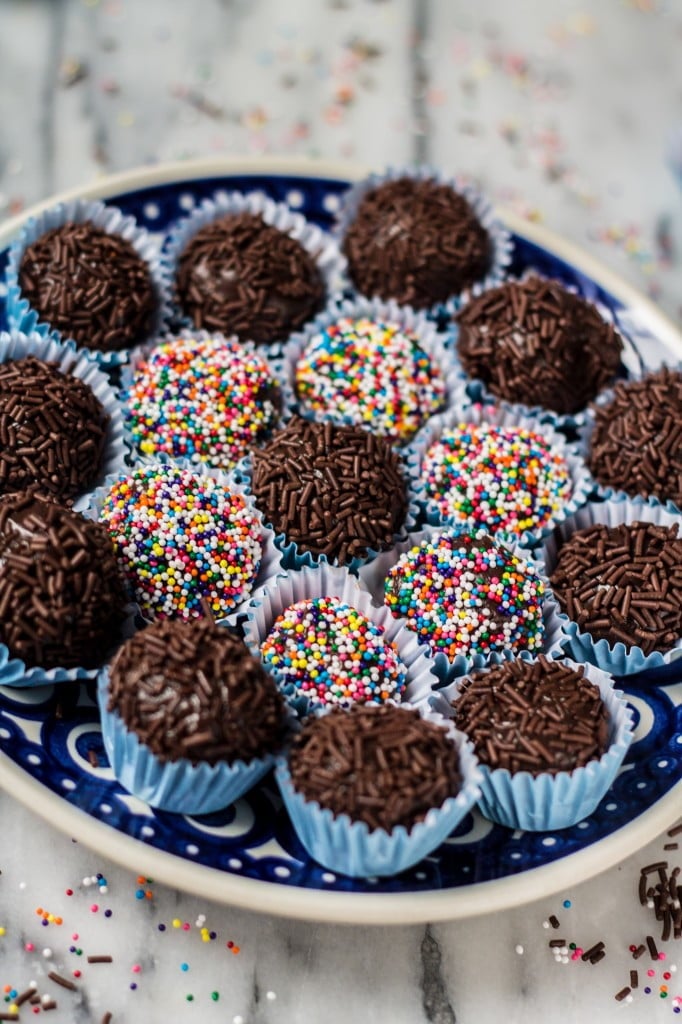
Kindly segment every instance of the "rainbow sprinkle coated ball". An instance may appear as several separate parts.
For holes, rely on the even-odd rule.
[[[313,706],[339,705],[348,706],[353,703],[380,703],[388,699],[399,700],[406,683],[406,675],[395,645],[385,639],[383,627],[373,623],[353,607],[334,598],[322,597],[302,600],[290,606],[279,616],[260,649],[264,663],[275,672],[284,686],[293,685],[297,694],[308,697]]]
[[[385,582],[385,602],[396,617],[404,617],[421,642],[429,646],[434,654],[441,651],[452,661],[458,655],[489,654],[506,650],[514,652],[542,650],[544,631],[542,613],[543,583],[530,565],[510,552],[481,529],[470,533],[451,530],[435,535],[404,553],[390,571]]]
[[[217,336],[205,337],[184,336],[159,343],[136,369],[133,381],[124,396],[126,416],[135,446],[145,455],[164,453],[173,458],[185,458],[229,470],[264,437],[274,425],[278,414],[278,389],[265,360],[250,346]]]
[[[231,492],[210,477],[200,477],[189,471],[170,466],[138,467],[129,477],[120,477],[104,499],[100,519],[108,528],[122,569],[144,614],[154,617],[176,617],[186,619],[203,615],[202,600],[207,602],[216,619],[230,614],[249,596],[259,568],[262,550],[260,522],[241,494]]]
[[[358,319],[340,318],[337,322],[316,333],[307,344],[296,366],[295,377],[296,392],[303,408],[323,413],[336,422],[350,422],[355,425],[370,425],[374,433],[405,441],[414,435],[427,419],[444,406],[446,390],[444,376],[420,345],[416,335],[402,330],[399,325],[365,318]]]
[[[462,423],[447,431],[426,450],[421,475],[425,483],[429,513],[435,510],[440,520],[485,526],[490,532],[503,531],[519,534],[541,528],[559,512],[572,493],[570,472],[565,458],[541,435],[522,427]]]

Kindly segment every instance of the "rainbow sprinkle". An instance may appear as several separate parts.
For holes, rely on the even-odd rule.
[[[290,606],[279,616],[260,649],[265,665],[274,670],[284,686],[293,685],[297,694],[308,697],[315,706],[338,705],[347,706],[353,703],[380,703],[388,699],[399,700],[406,683],[405,669],[400,660],[395,645],[385,639],[383,627],[373,623],[353,607],[334,598],[323,597],[314,599],[305,599]]]
[[[536,651],[542,648],[544,632],[542,613],[543,583],[529,563],[517,557],[480,530],[472,534],[450,531],[438,534],[405,552],[389,572],[385,582],[385,602],[395,616],[406,618],[408,625],[434,653],[442,652],[452,661],[457,655],[488,654],[501,650]]]
[[[304,349],[295,369],[296,392],[304,407],[327,415],[336,422],[350,422],[356,425],[371,425],[373,433],[391,436],[403,441],[414,435],[424,422],[444,405],[446,389],[441,371],[421,347],[417,335],[401,330],[399,325],[365,318],[357,319],[341,318],[312,337]]]
[[[123,571],[143,612],[154,616],[189,618],[203,615],[202,602],[207,601],[216,619],[228,615],[249,596],[259,568],[262,550],[260,522],[241,494],[231,492],[211,477],[200,477],[190,471],[168,466],[140,467],[127,477],[120,477],[107,494],[100,515],[110,533]]]
[[[136,369],[132,384],[122,396],[126,405],[126,416],[135,446],[145,455],[165,454],[174,458],[184,458],[226,469],[231,468],[267,434],[277,419],[278,391],[266,361],[249,346],[220,336],[208,337],[185,336],[161,342]]]
[[[572,486],[568,465],[560,452],[543,436],[522,427],[463,423],[445,432],[429,447],[423,460],[421,474],[430,506],[436,510],[441,520],[483,525],[491,532],[503,530],[519,534],[542,527],[556,515],[571,496]]]

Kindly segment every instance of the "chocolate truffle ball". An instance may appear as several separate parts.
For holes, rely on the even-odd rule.
[[[356,214],[343,239],[343,251],[347,258],[350,276],[357,289],[365,295],[393,299],[416,308],[427,308],[444,301],[485,278],[492,265],[492,246],[490,238],[468,201],[451,187],[432,180],[420,180],[407,177],[389,181],[369,190],[360,201]]]
[[[486,291],[463,307],[454,318],[459,326],[458,351],[463,367],[470,376],[481,380],[496,397],[513,402],[550,409],[561,414],[576,413],[612,381],[619,368],[623,341],[611,323],[606,323],[592,304],[568,291],[558,282],[531,275],[519,282],[510,282]]]
[[[432,809],[440,807],[448,798],[456,796],[461,787],[458,751],[444,728],[421,718],[418,712],[386,705],[354,705],[348,710],[334,709],[322,717],[308,719],[292,744],[289,767],[293,785],[305,798],[331,810],[335,816],[346,814],[353,821],[363,821],[372,829],[391,830],[400,824],[409,830]]]
[[[22,659],[28,667],[75,667],[94,668],[102,664],[108,651],[120,640],[120,630],[125,617],[126,595],[123,581],[119,574],[112,544],[104,527],[85,519],[78,514],[28,492],[0,497],[0,641],[8,647],[11,657]]]
[[[108,352],[130,347],[142,342],[152,329],[157,302],[148,265],[138,254],[130,242],[118,235],[108,233],[90,222],[78,223],[68,222],[47,232],[26,248],[21,259],[19,281],[21,292],[43,321],[80,345]]]
[[[284,534],[287,543],[295,543],[299,551],[322,555],[341,564],[367,556],[368,549],[381,550],[391,546],[405,519],[407,508],[406,486],[399,458],[387,440],[354,426],[336,426],[329,422],[317,423],[294,417],[284,429],[275,433],[268,444],[253,453],[252,489],[258,507],[277,534]]]
[[[682,635],[682,537],[678,537],[678,525],[668,527],[640,521],[611,527],[598,524],[574,533],[561,547],[550,582],[561,608],[586,633],[597,639],[605,639],[611,644],[622,642],[626,647],[639,646],[646,655],[655,651],[664,652],[672,648]]]
[[[175,761],[181,758],[208,763],[246,761],[274,752],[281,743],[285,730],[285,707],[275,683],[241,640],[208,619],[191,622],[161,620],[136,634],[122,646],[110,668],[109,709],[118,713],[126,726],[162,761]]]
[[[261,344],[284,340],[293,331],[299,329],[321,309],[325,300],[325,288],[322,276],[313,258],[297,240],[265,222],[262,217],[248,213],[223,216],[199,230],[188,243],[178,262],[176,293],[182,311],[196,328],[219,331]]]
[[[88,384],[76,377],[62,371],[55,365],[31,356],[0,364],[0,492],[7,493],[35,486],[38,491],[62,501],[67,501],[88,490],[96,483],[101,468],[109,418]]]
[[[594,407],[595,423],[588,462],[590,470],[599,483],[635,495],[654,496],[663,502],[670,500],[682,509],[682,373],[678,370],[664,368],[639,380],[617,384],[611,401],[607,405]]]
[[[584,677],[584,670],[541,656],[534,662],[516,660],[504,663],[489,670],[476,672],[463,682],[458,695],[453,702],[456,726],[470,738],[480,762],[492,769],[505,769],[512,773],[525,770],[531,774],[569,772],[601,757],[609,745],[609,716],[598,687]]]

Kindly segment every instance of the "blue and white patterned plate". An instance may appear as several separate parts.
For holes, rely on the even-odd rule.
[[[310,860],[293,834],[271,779],[224,812],[194,819],[154,811],[126,793],[113,778],[102,744],[93,684],[65,684],[26,690],[0,688],[0,785],[52,823],[133,870],[203,896],[272,913],[324,920],[388,923],[456,918],[527,902],[571,885],[613,864],[646,843],[675,819],[682,805],[682,659],[663,669],[620,681],[636,713],[636,739],[612,788],[594,815],[570,829],[544,834],[512,832],[471,813],[440,849],[418,866],[394,878],[353,880],[327,872]],[[289,204],[323,227],[328,227],[353,169],[288,161],[264,164],[235,161],[150,169],[102,182],[81,194],[106,197],[150,229],[161,233],[202,199],[222,190],[258,190]],[[630,336],[646,366],[681,358],[682,338],[649,302],[577,251],[538,228],[503,215],[514,234],[514,275],[531,267],[574,286],[608,306]],[[0,276],[4,270],[7,246],[18,229],[18,219],[0,230]],[[0,296],[0,327],[4,327],[4,307]]]

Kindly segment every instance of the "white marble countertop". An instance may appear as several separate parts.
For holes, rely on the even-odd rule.
[[[672,0],[604,0],[599,5],[571,0],[454,4],[446,0],[194,0],[0,0],[0,215],[7,216],[63,188],[83,184],[102,173],[183,157],[283,153],[350,159],[377,168],[417,160],[469,176],[507,206],[562,233],[658,300],[673,320],[682,321],[679,254],[682,249],[682,195],[666,155],[670,139],[682,120],[682,8]],[[640,865],[661,858],[663,837],[604,875],[527,907],[451,924],[373,929],[290,922],[212,904],[151,883],[152,899],[137,900],[137,878],[54,830],[0,792],[0,1013],[5,1012],[3,985],[25,988],[31,980],[59,1002],[49,1021],[98,1022],[108,1010],[115,1021],[190,1021],[259,1024],[370,1022],[449,1024],[607,1022],[625,1019],[650,1024],[674,1019],[673,996],[682,993],[682,979],[661,977],[682,955],[670,942],[668,961],[652,965],[647,955],[634,965],[627,946],[657,932],[635,896]],[[560,936],[583,945],[604,939],[608,956],[597,965],[555,963],[542,922],[553,912],[561,920]],[[614,1001],[636,965],[640,983],[631,1005]],[[82,882],[99,872],[108,879],[106,899]],[[72,978],[78,989],[69,992],[47,979],[49,969]],[[113,955],[113,964],[86,964],[92,953]],[[38,906],[64,921],[41,926]],[[215,941],[201,942],[201,923],[217,933]]]

